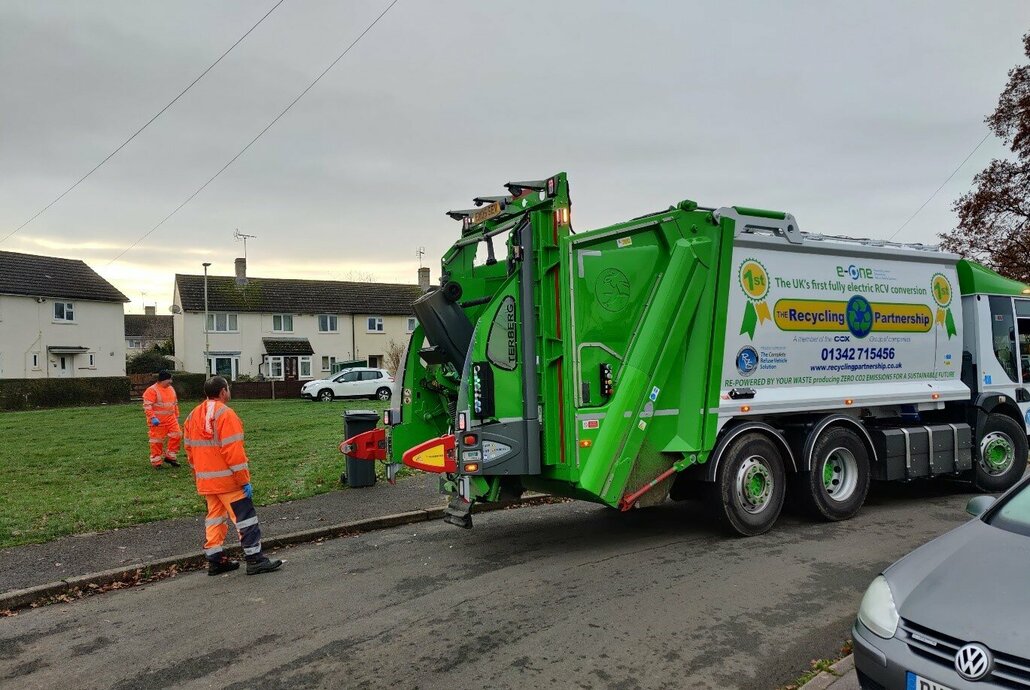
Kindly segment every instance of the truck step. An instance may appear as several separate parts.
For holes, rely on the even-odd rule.
[[[455,496],[450,499],[445,510],[444,521],[449,524],[457,526],[466,529],[471,529],[473,526],[471,512],[472,504],[459,497]]]

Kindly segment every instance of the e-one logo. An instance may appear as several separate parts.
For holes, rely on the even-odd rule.
[[[840,278],[849,277],[853,280],[864,279],[873,279],[873,270],[866,267],[860,267],[852,264],[846,267],[842,266],[836,266],[837,276]]]

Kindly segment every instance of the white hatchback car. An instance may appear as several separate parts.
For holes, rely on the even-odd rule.
[[[394,379],[387,370],[375,368],[353,368],[343,370],[329,378],[307,382],[301,389],[301,398],[329,402],[337,398],[365,398],[387,400],[391,398]]]

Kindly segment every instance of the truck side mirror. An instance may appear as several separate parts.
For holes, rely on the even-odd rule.
[[[982,515],[985,512],[995,503],[996,500],[993,496],[982,495],[973,497],[969,500],[966,506],[966,512],[975,517]]]

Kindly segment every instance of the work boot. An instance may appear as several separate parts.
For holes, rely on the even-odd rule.
[[[173,467],[176,468],[180,467],[180,465],[175,458],[164,457],[164,462]]]
[[[233,560],[224,555],[217,560],[208,560],[208,576],[214,576],[237,570],[240,566],[239,561]]]
[[[248,560],[246,571],[246,575],[256,575],[271,572],[277,570],[284,562],[278,559],[271,560],[262,555],[257,559],[252,561]]]

